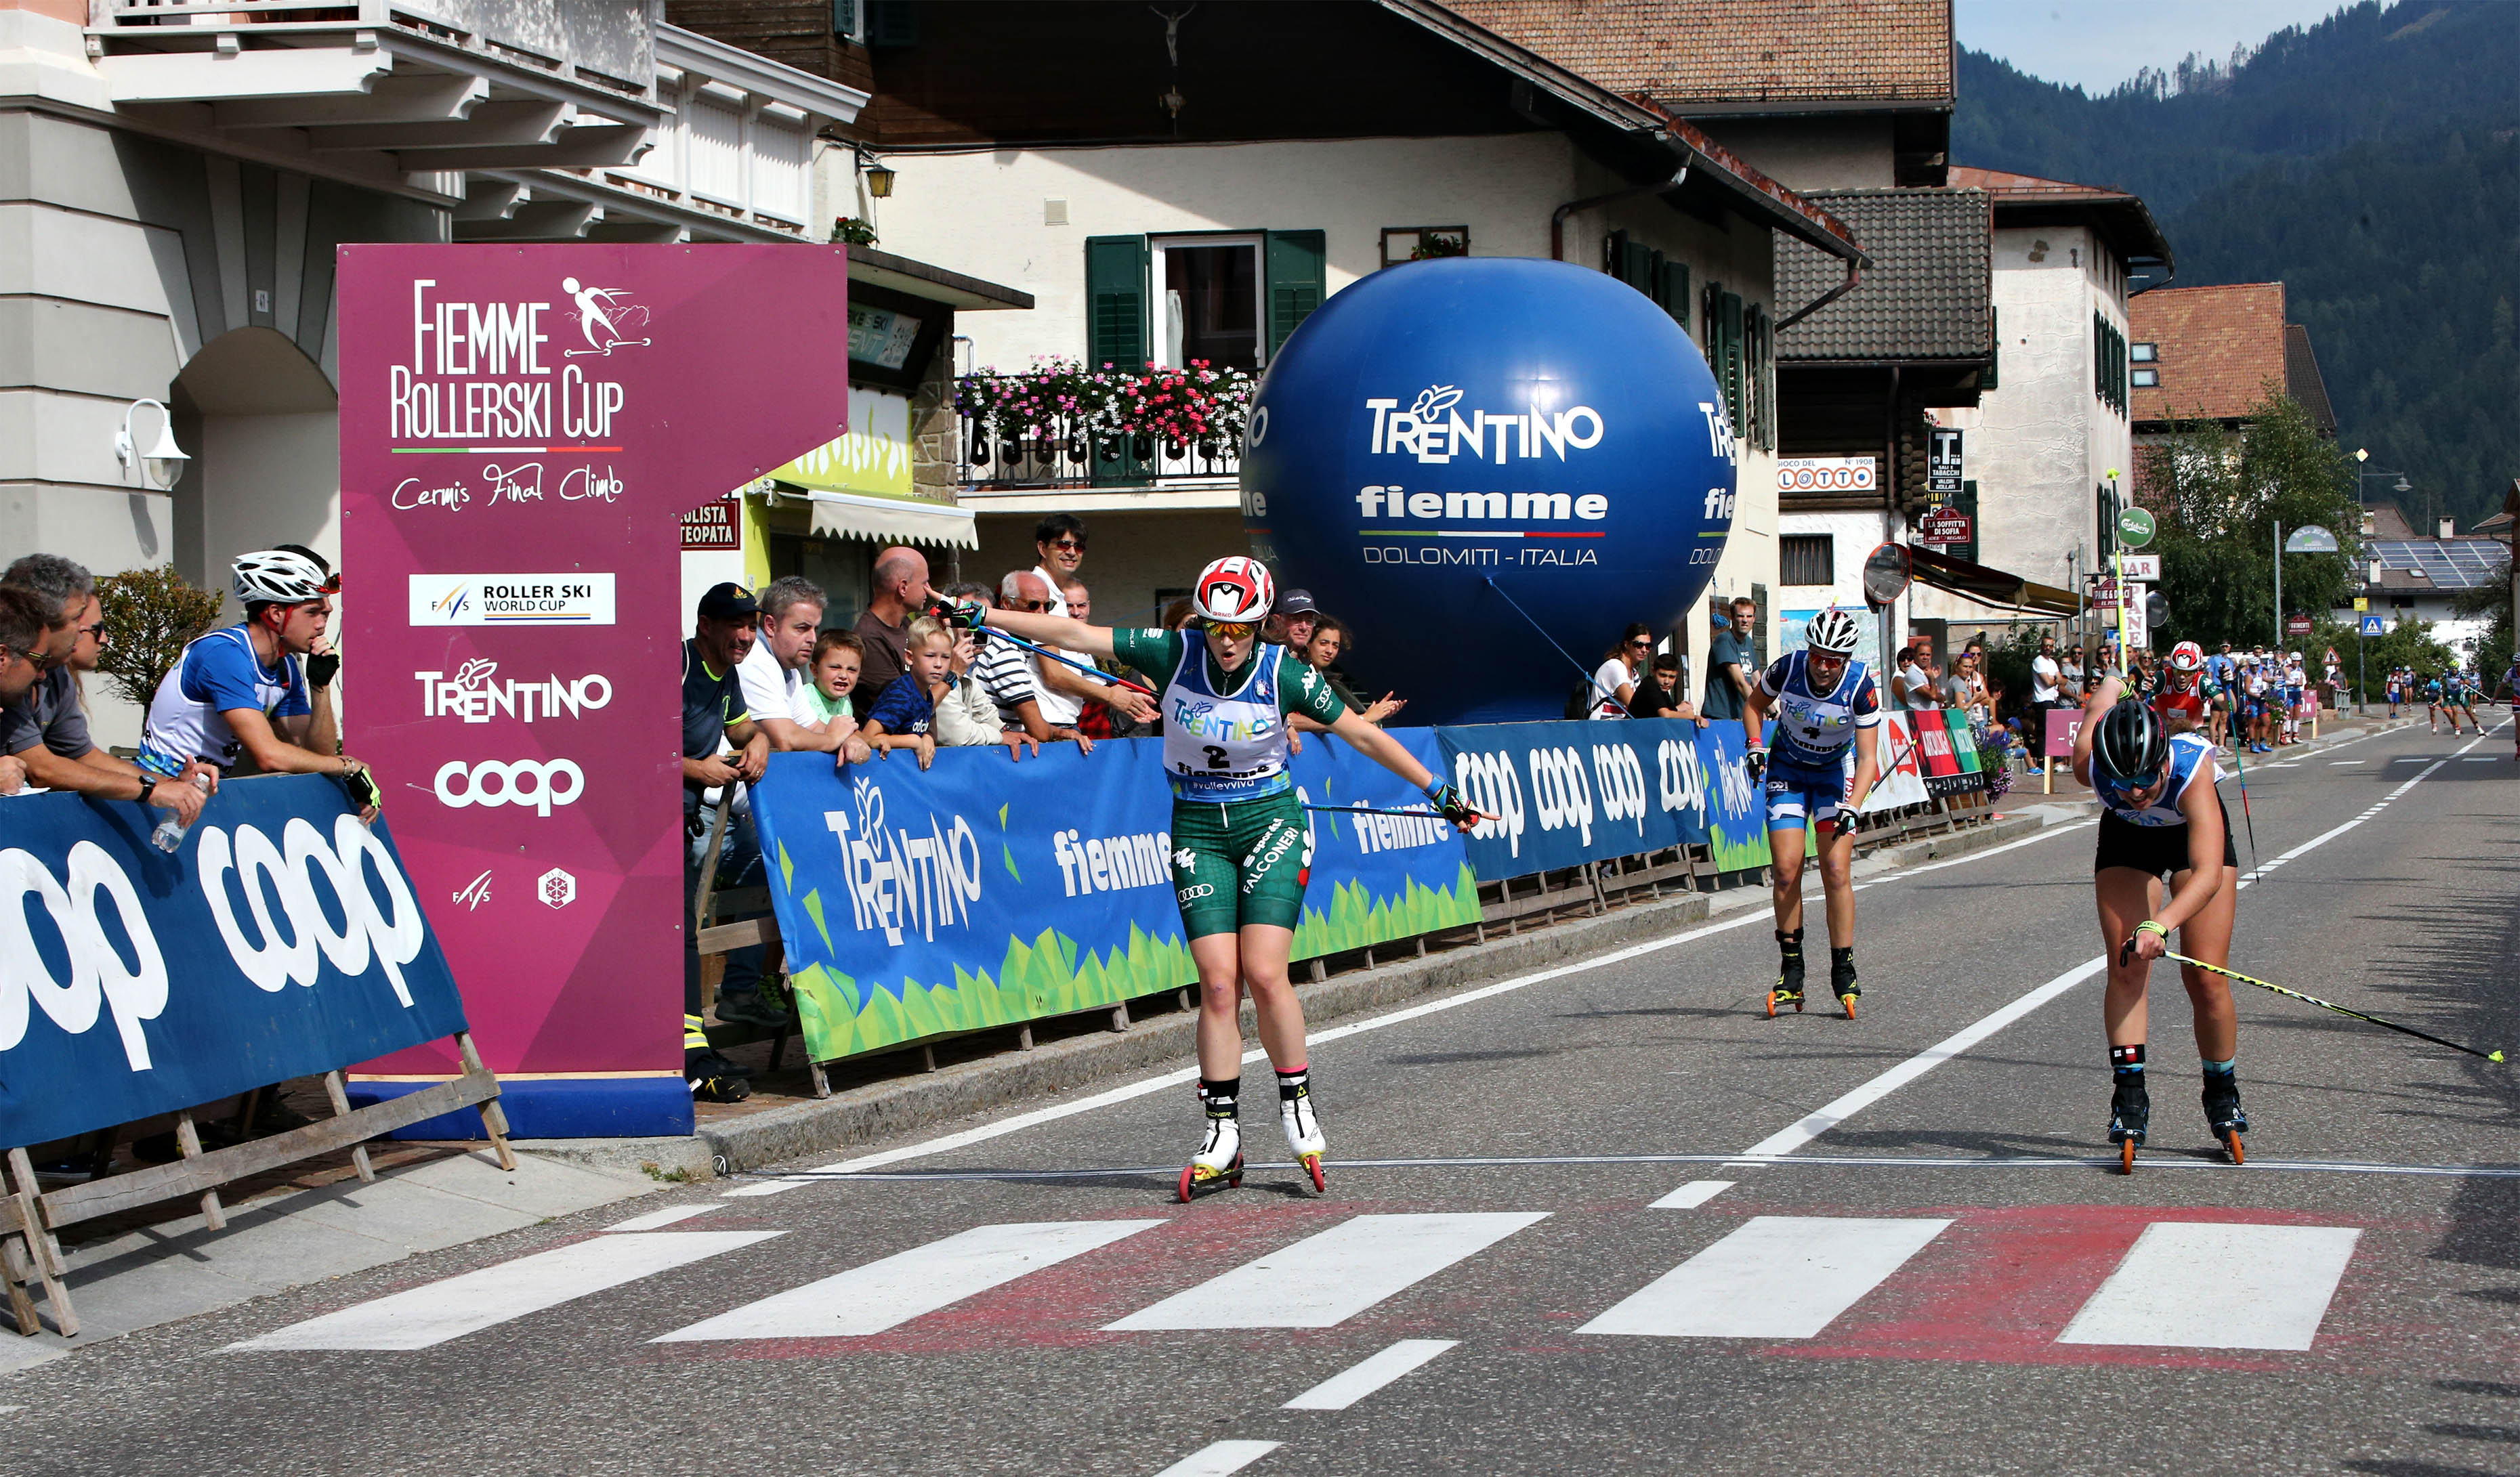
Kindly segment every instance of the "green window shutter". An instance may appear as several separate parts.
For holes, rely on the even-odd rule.
[[[1660,252],[1632,240],[1627,243],[1621,279],[1634,289],[1650,297],[1653,291],[1656,273],[1661,257]]]
[[[1750,442],[1761,450],[1774,450],[1777,444],[1774,364],[1774,322],[1764,308],[1754,304],[1745,311],[1745,355],[1748,404],[1751,424]]]
[[[857,13],[860,0],[832,0],[832,29],[835,34],[845,37],[854,35],[857,29]]]
[[[1268,309],[1268,355],[1271,360],[1300,324],[1320,306],[1326,295],[1326,236],[1317,231],[1273,231],[1268,233],[1265,262]]]
[[[1998,310],[1990,305],[1990,360],[1980,379],[1980,388],[1984,390],[1999,388],[2000,382],[2001,334]]]
[[[1973,478],[1962,482],[1961,490],[1956,501],[1957,509],[1970,518],[1971,536],[1956,551],[1958,557],[1972,562],[1978,562],[1981,531],[1976,522],[1979,506],[1978,484]]]
[[[1659,282],[1654,295],[1657,302],[1678,323],[1685,335],[1690,332],[1690,268],[1684,262],[1665,260],[1661,265]]]
[[[1736,435],[1744,435],[1747,421],[1744,306],[1742,297],[1727,290],[1719,294],[1719,327],[1721,361],[1718,373],[1727,402],[1728,413]]]
[[[1085,244],[1088,304],[1086,359],[1089,369],[1099,369],[1107,364],[1121,371],[1141,371],[1148,357],[1147,334],[1147,281],[1149,257],[1147,240],[1142,236],[1090,237]]]

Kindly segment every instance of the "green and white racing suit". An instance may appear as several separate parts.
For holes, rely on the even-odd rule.
[[[1159,682],[1164,769],[1175,794],[1171,862],[1177,900],[1189,939],[1235,932],[1248,923],[1296,928],[1312,852],[1312,832],[1289,777],[1286,715],[1299,712],[1327,726],[1347,710],[1320,673],[1281,647],[1259,644],[1240,669],[1222,670],[1196,633],[1147,629],[1113,631],[1114,655]]]

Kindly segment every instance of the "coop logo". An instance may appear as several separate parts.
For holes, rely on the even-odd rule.
[[[409,624],[416,628],[457,626],[517,625],[614,625],[615,576],[609,573],[573,572],[565,574],[415,574],[408,576]]]
[[[573,804],[584,791],[583,770],[568,759],[467,762],[459,759],[448,762],[435,773],[434,793],[449,808],[518,806],[530,808],[547,819],[554,807]]]
[[[969,926],[969,906],[983,894],[979,843],[968,821],[957,813],[948,823],[929,812],[923,829],[887,827],[882,789],[872,781],[860,780],[854,785],[855,815],[835,809],[825,813],[826,826],[837,839],[843,855],[843,881],[857,930],[881,932],[889,945],[901,945],[905,932],[915,932],[932,944],[938,927]]]
[[[539,680],[493,682],[499,663],[482,658],[466,661],[449,680],[439,671],[416,671],[413,676],[421,685],[423,718],[452,716],[467,724],[483,724],[502,714],[532,724],[538,717],[578,717],[582,712],[607,707],[614,692],[608,678],[599,674],[564,680],[554,674]]]
[[[1064,896],[1168,885],[1171,879],[1167,860],[1172,846],[1169,832],[1160,831],[1084,839],[1078,829],[1054,832],[1053,849],[1065,888]]]
[[[1426,465],[1445,465],[1457,460],[1506,465],[1514,460],[1566,460],[1569,452],[1588,450],[1600,443],[1606,430],[1602,417],[1591,407],[1580,405],[1554,412],[1533,402],[1516,411],[1460,410],[1463,392],[1455,385],[1437,384],[1420,391],[1403,411],[1397,398],[1368,398],[1363,405],[1372,413],[1370,453],[1375,455],[1408,455]]]
[[[390,852],[352,816],[344,815],[330,839],[305,818],[289,820],[277,844],[254,827],[202,827],[197,832],[196,880],[235,966],[258,989],[273,994],[292,984],[313,986],[324,962],[351,980],[381,969],[401,1006],[413,1004],[400,969],[419,956],[425,937],[423,915]],[[159,1018],[169,999],[169,970],[139,893],[114,856],[91,841],[70,846],[62,878],[42,860],[18,847],[0,853],[0,1052],[23,1042],[36,1008],[67,1035],[82,1035],[110,1015],[131,1071],[151,1071],[154,1061],[144,1023]],[[48,919],[61,947],[38,948],[36,915]]]

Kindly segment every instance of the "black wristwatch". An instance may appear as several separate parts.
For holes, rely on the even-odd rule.
[[[158,783],[157,778],[143,773],[143,788],[136,797],[137,803],[149,804]]]

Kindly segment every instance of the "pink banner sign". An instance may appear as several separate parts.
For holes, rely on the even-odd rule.
[[[2052,708],[2045,710],[2045,722],[2043,755],[2048,758],[2071,758],[2075,738],[2084,720],[2084,709],[2077,708]]]
[[[680,806],[680,643],[693,624],[678,596],[683,515],[838,434],[846,414],[846,262],[838,246],[584,245],[516,246],[366,245],[339,247],[340,469],[349,752],[375,768],[407,868],[448,958],[485,1058],[504,1077],[648,1080],[661,1102],[680,1087],[681,1032],[683,827]],[[453,1073],[444,1052],[421,1048],[365,1067],[371,1078]],[[638,1131],[615,1113],[603,1131]]]

